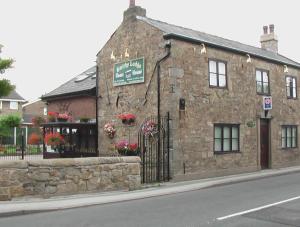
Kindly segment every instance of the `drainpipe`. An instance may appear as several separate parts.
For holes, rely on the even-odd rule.
[[[165,48],[167,52],[162,58],[158,60],[156,64],[157,66],[157,117],[158,135],[158,148],[157,167],[157,180],[160,181],[160,173],[161,151],[161,122],[160,103],[160,72],[161,68],[160,64],[164,61],[170,56],[171,52],[171,42],[169,41],[165,44]]]
[[[95,98],[96,104],[96,132],[95,130],[96,138],[95,144],[96,146],[96,155],[99,156],[99,144],[98,139],[99,141],[98,135],[99,137],[98,130],[99,127],[98,122],[98,105],[99,89],[99,84],[98,86],[99,80],[99,69],[97,61],[96,62],[96,91],[96,100]]]

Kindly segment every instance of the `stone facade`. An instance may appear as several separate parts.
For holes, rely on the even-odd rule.
[[[36,196],[49,197],[59,195],[66,195],[82,193],[115,190],[134,190],[140,188],[140,159],[137,157],[120,157],[118,158],[96,158],[48,160],[28,161],[0,161],[0,200],[9,200],[15,197],[35,195]]]
[[[172,45],[170,57],[161,64],[161,114],[171,113],[171,170],[173,179],[177,180],[216,176],[253,171],[261,169],[260,151],[260,120],[266,118],[270,120],[270,131],[269,168],[284,166],[300,165],[300,148],[281,149],[281,125],[299,125],[300,100],[287,98],[285,76],[290,75],[296,77],[299,88],[300,72],[299,68],[289,66],[289,72],[285,74],[283,65],[251,56],[251,62],[247,62],[247,56],[243,53],[222,49],[207,45],[205,53],[201,53],[203,46],[194,42],[188,42],[175,39],[170,39]],[[128,133],[116,117],[120,113],[129,112],[137,115],[137,124],[129,130],[131,140],[137,139],[137,133],[143,120],[149,116],[156,115],[157,107],[156,78],[153,74],[156,62],[165,54],[164,48],[166,41],[163,37],[162,31],[132,16],[125,14],[126,18],[99,53],[97,62],[100,71],[99,84],[99,146],[113,153],[114,144],[118,139],[127,138]],[[118,87],[113,86],[113,72],[114,64],[130,59],[134,59],[140,57],[145,57],[145,83]],[[239,124],[239,152],[218,153],[214,152],[214,124]],[[269,72],[270,89],[273,100],[273,108],[266,117],[262,107],[262,96],[256,93],[256,69],[263,69]],[[227,87],[223,89],[209,87],[209,59],[216,59],[226,62],[227,70]],[[103,134],[103,125],[111,121],[116,122],[118,129],[117,135],[114,140],[110,140]],[[185,110],[179,110],[179,99],[185,99]],[[126,59],[124,55],[126,49],[130,56]],[[112,53],[117,58],[112,58]]]

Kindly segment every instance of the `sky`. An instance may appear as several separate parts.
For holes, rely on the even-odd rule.
[[[14,67],[0,76],[8,79],[16,86],[17,92],[27,100],[32,101],[51,91],[95,64],[97,52],[104,46],[106,42],[121,23],[123,18],[123,12],[129,7],[129,0],[25,0],[0,0],[0,44],[5,45],[2,50],[1,57],[9,57],[15,60]],[[300,32],[298,23],[300,19],[300,0],[186,0],[182,1],[178,0],[136,0],[136,4],[146,9],[148,17],[173,24],[182,26],[259,47],[260,36],[263,32],[263,25],[275,24],[275,32],[279,39],[279,53],[296,61],[300,62]]]

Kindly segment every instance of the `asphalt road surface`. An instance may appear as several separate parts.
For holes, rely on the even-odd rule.
[[[116,227],[120,226],[129,227],[141,226],[158,227],[179,227],[218,226],[222,227],[227,226],[238,226],[244,227],[248,226],[259,227],[300,226],[300,173],[292,173],[294,174],[285,175],[228,185],[221,186],[189,192],[158,197],[111,204],[102,205],[51,212],[31,214],[20,216],[6,217],[0,218],[0,227],[14,227],[18,226],[27,227],[64,227],[68,226],[73,227]]]

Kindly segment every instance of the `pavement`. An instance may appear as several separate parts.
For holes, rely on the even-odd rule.
[[[44,212],[75,208],[112,203],[128,201],[161,196],[198,190],[206,188],[214,187],[231,184],[255,180],[258,179],[284,175],[292,173],[300,172],[300,166],[298,167],[293,167],[278,169],[264,170],[251,173],[242,174],[198,180],[173,183],[174,182],[160,183],[161,184],[148,185],[143,189],[135,191],[119,191],[99,193],[52,197],[53,198],[46,199],[34,197],[24,197],[15,199],[11,201],[0,202],[0,217],[4,217],[24,214]]]

